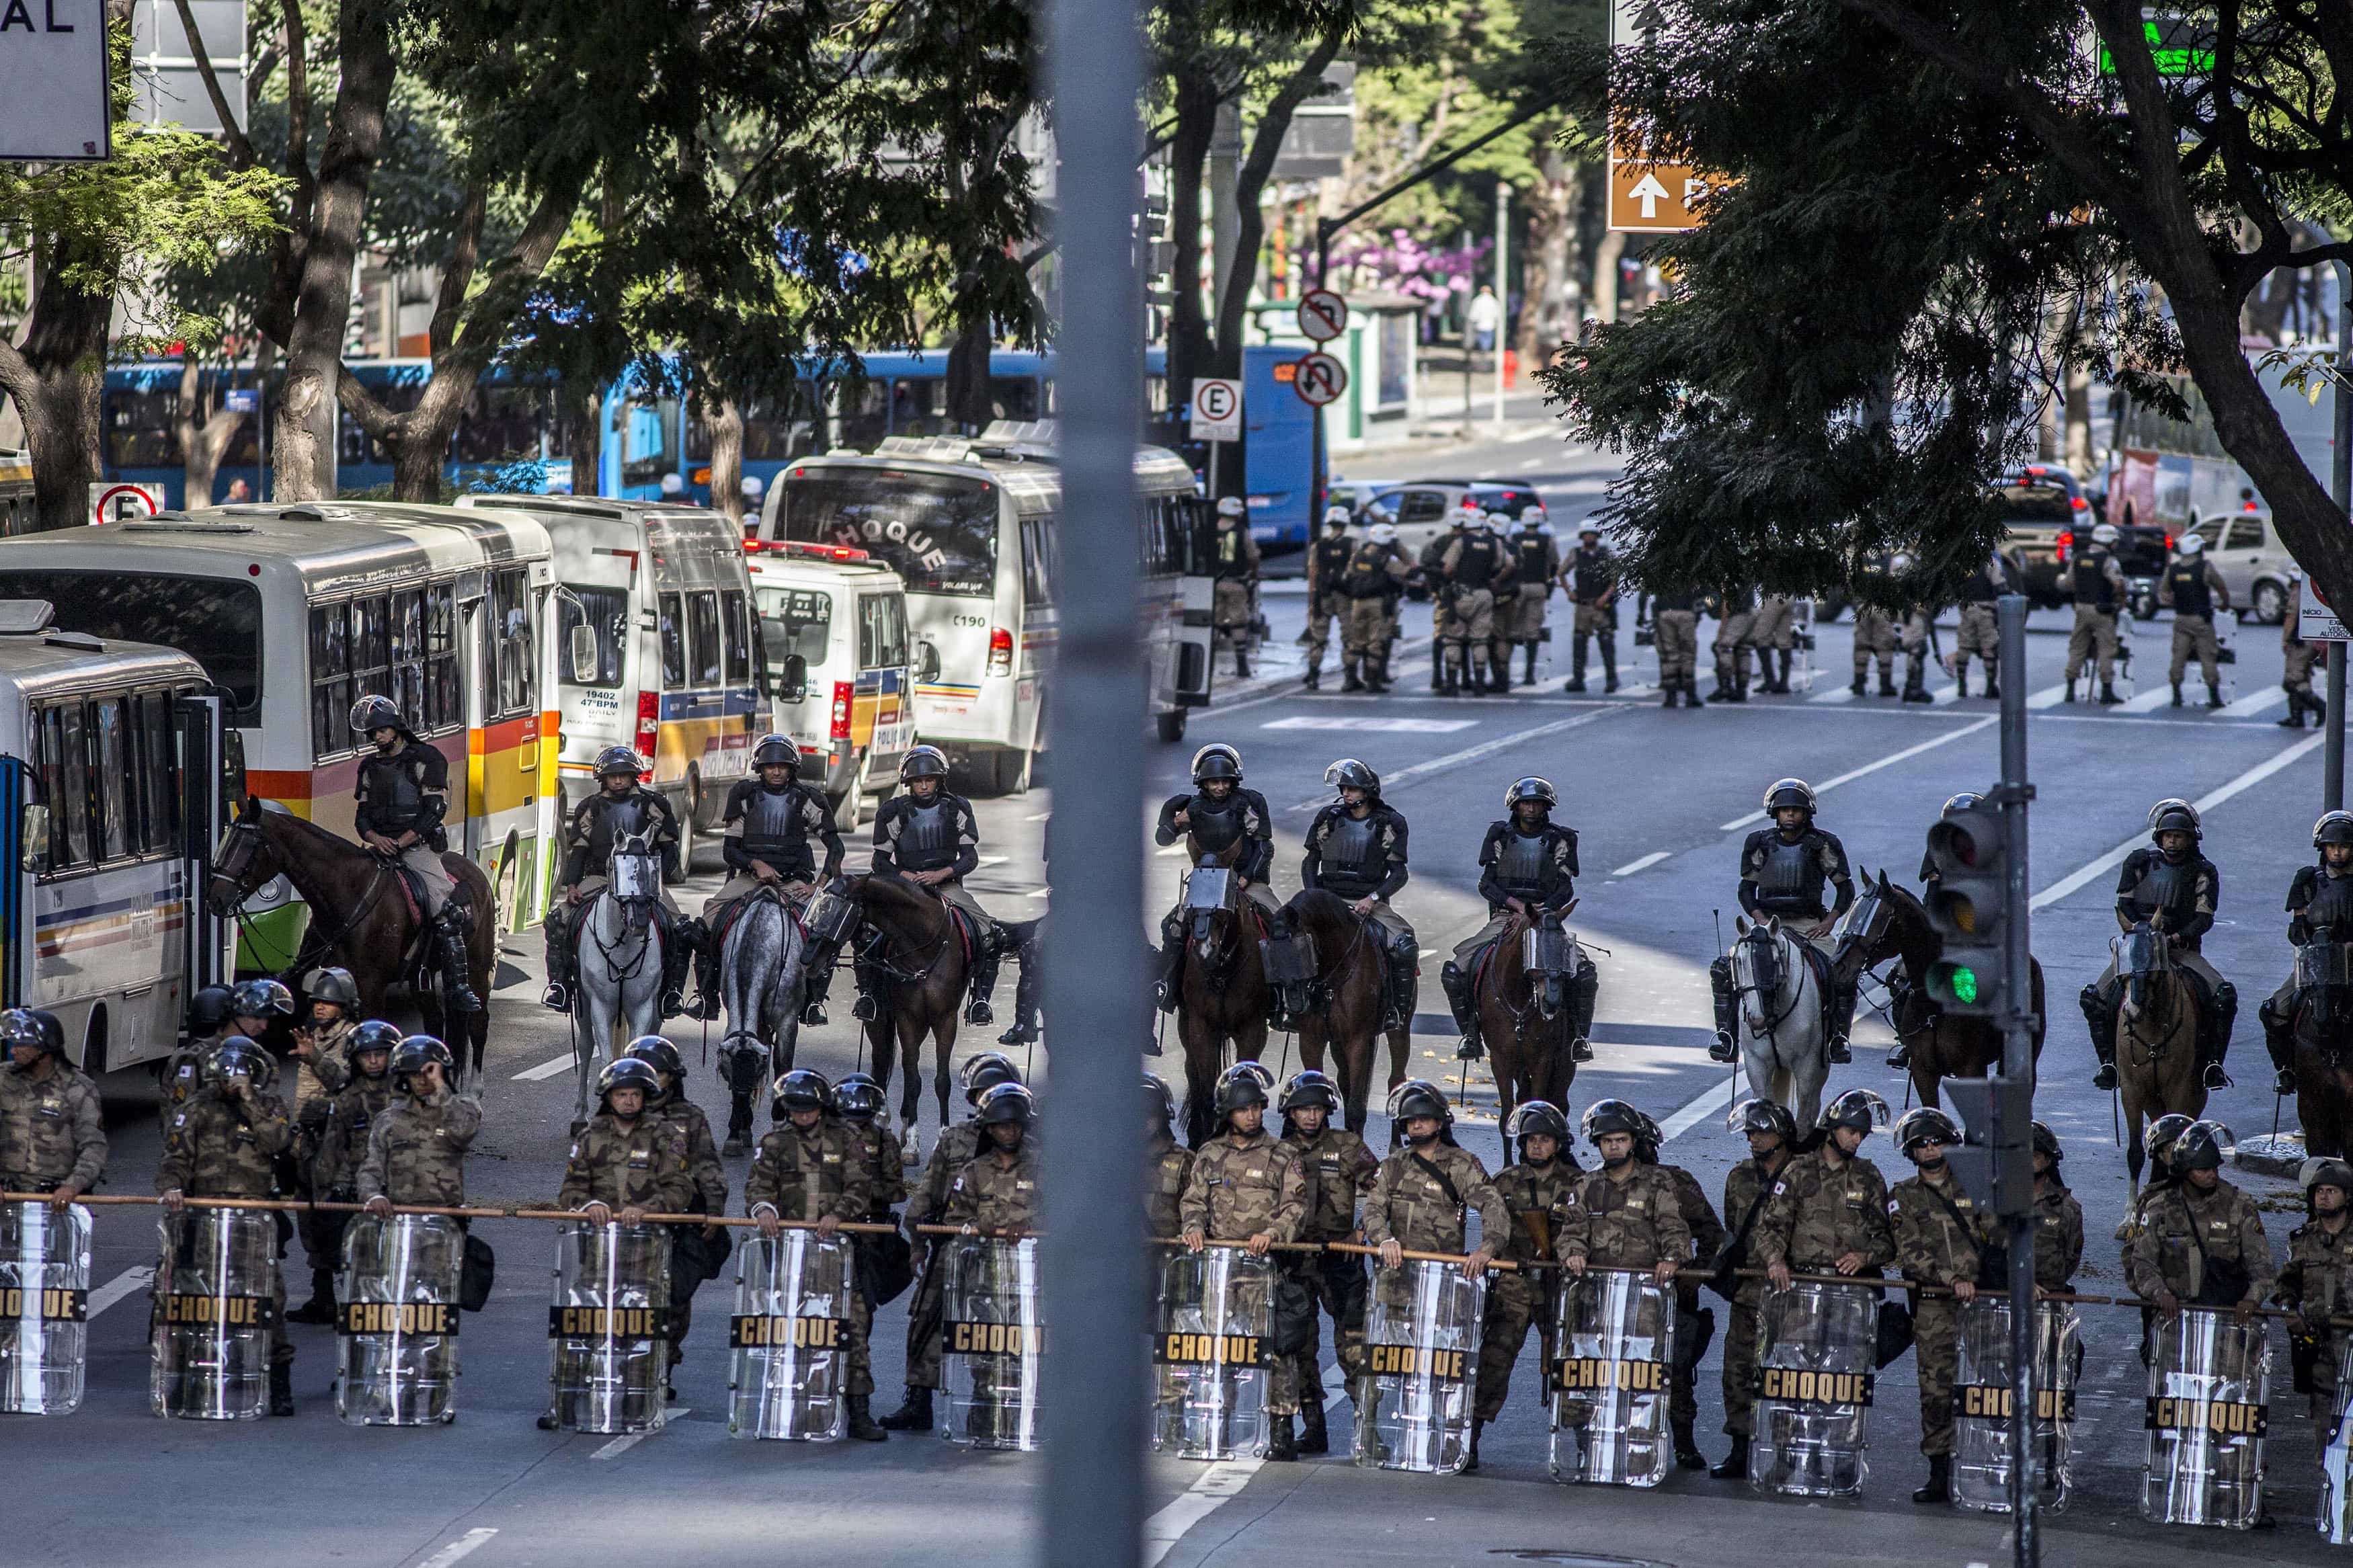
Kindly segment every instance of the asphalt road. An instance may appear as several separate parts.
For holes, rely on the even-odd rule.
[[[459,1421],[433,1432],[347,1429],[332,1415],[332,1333],[296,1327],[299,1419],[228,1426],[163,1423],[147,1415],[144,1277],[155,1259],[151,1218],[136,1209],[100,1215],[88,1402],[70,1418],[15,1423],[1,1440],[14,1483],[6,1562],[337,1563],[366,1565],[733,1563],[785,1552],[864,1565],[1026,1558],[1039,1461],[955,1452],[937,1436],[826,1447],[733,1441],[725,1434],[724,1284],[706,1286],[672,1425],[638,1442],[543,1434],[547,1236],[521,1222],[485,1225],[501,1258],[497,1296],[467,1327]],[[1823,626],[1807,693],[1662,712],[1626,617],[1620,695],[1561,696],[1567,639],[1550,646],[1540,687],[1502,698],[1440,700],[1426,693],[1426,606],[1410,611],[1402,687],[1384,698],[1299,693],[1293,673],[1303,599],[1275,587],[1266,596],[1275,635],[1253,682],[1233,686],[1151,765],[1155,790],[1177,789],[1192,748],[1214,738],[1236,742],[1278,817],[1280,891],[1296,889],[1297,843],[1334,757],[1356,754],[1397,781],[1388,796],[1414,823],[1414,880],[1398,900],[1426,948],[1415,1069],[1463,1087],[1462,1142],[1493,1165],[1500,1144],[1482,1074],[1457,1078],[1435,963],[1482,918],[1472,857],[1510,780],[1533,771],[1553,779],[1583,844],[1577,934],[1602,953],[1597,1055],[1572,1089],[1577,1110],[1605,1094],[1630,1097],[1677,1130],[1668,1152],[1716,1192],[1741,1147],[1721,1129],[1728,1080],[1704,1056],[1713,910],[1733,908],[1734,854],[1767,782],[1795,773],[1822,790],[1821,818],[1862,866],[1908,879],[1940,801],[1996,773],[1992,703],[1845,700],[1846,626]],[[2240,628],[2235,702],[2218,714],[2160,705],[2165,624],[2138,628],[2140,693],[2122,712],[2055,702],[2064,638],[2059,616],[2036,616],[2031,644],[2034,949],[2049,973],[2052,1018],[2037,1111],[2067,1143],[2066,1172],[2089,1216],[2085,1289],[2123,1289],[2112,1231],[2126,1206],[2124,1172],[2073,996],[2105,960],[2115,850],[2139,838],[2148,803],[2171,794],[2205,803],[2206,850],[2223,871],[2224,911],[2205,950],[2243,995],[2230,1089],[2211,1109],[2245,1133],[2270,1130],[2274,1110],[2254,1012],[2288,962],[2278,908],[2320,800],[2317,736],[2278,730],[2276,630]],[[1910,1358],[1882,1374],[1872,1426],[1873,1475],[1859,1504],[1810,1507],[1760,1500],[1740,1486],[1677,1474],[1660,1495],[1552,1485],[1531,1347],[1477,1477],[1440,1480],[1359,1472],[1341,1458],[1287,1466],[1149,1463],[1154,1563],[1455,1562],[1580,1552],[1697,1568],[1802,1552],[1816,1563],[1997,1563],[2009,1552],[2001,1521],[1909,1503],[1921,1468]],[[2185,1533],[2138,1521],[2143,1382],[2132,1315],[2087,1308],[2073,1504],[2047,1525],[2046,1562],[2118,1565],[2174,1550],[2249,1561],[2314,1561],[2315,1447],[2277,1342],[2270,1452],[2277,1534]],[[573,1100],[560,1020],[538,1008],[536,941],[512,942],[495,1003],[483,1131],[469,1180],[482,1201],[553,1196]],[[987,851],[973,888],[989,908],[1025,917],[1045,908],[1040,848],[1051,771],[1029,795],[979,803]],[[1422,469],[1532,479],[1564,521],[1599,503],[1609,461],[1530,437],[1453,451]],[[150,1090],[135,1074],[109,1081],[112,1191],[146,1192],[158,1149]],[[804,1033],[801,1062],[838,1076],[857,1062],[844,979],[830,1028]],[[874,1341],[880,1406],[896,1403],[905,1300],[882,1310]],[[1873,1086],[1901,1107],[1904,1084],[1881,1066],[1874,1022],[1832,1087]],[[2284,1181],[2245,1175],[2279,1251],[2300,1215]],[[1721,1456],[1715,1350],[1701,1379],[1703,1447]],[[695,1026],[683,1026],[696,1097],[723,1109]],[[1174,898],[1178,860],[1150,859],[1155,906]],[[1864,1150],[1894,1179],[1903,1161],[1878,1139]],[[937,1126],[927,1085],[920,1125],[926,1148]],[[691,910],[716,879],[703,875],[681,900]]]

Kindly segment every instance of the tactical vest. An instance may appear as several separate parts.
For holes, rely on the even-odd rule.
[[[1789,915],[1811,915],[1820,913],[1825,906],[1822,895],[1824,878],[1812,834],[1808,834],[1792,845],[1775,835],[1767,843],[1765,858],[1756,875],[1758,907],[1770,913]]]
[[[1963,602],[1971,605],[1990,605],[2009,590],[2005,575],[1998,578],[1990,565],[1980,567],[1965,581],[1961,596]]]
[[[1338,587],[1350,567],[1356,547],[1343,535],[1338,537],[1326,536],[1316,541],[1314,556],[1314,574],[1319,592],[1330,592]]]
[[[1518,573],[1523,584],[1545,584],[1548,574],[1550,541],[1541,533],[1530,531],[1519,534],[1515,541]]]
[[[1698,596],[1694,590],[1684,588],[1671,588],[1651,593],[1651,601],[1653,613],[1695,613]]]
[[[1457,586],[1472,591],[1491,588],[1500,570],[1502,551],[1492,535],[1473,535],[1463,540],[1451,579]]]
[[[2077,604],[2090,604],[2102,613],[2113,613],[2116,608],[2115,586],[2105,571],[2111,558],[2105,550],[2087,549],[2078,552],[2072,569],[2073,597]]]
[[[1530,837],[1514,829],[1507,833],[1501,842],[1495,865],[1497,879],[1509,894],[1525,900],[1539,900],[1548,897],[1559,868],[1552,855],[1553,834],[1548,828]]]
[[[1189,821],[1189,831],[1205,859],[1219,854],[1246,837],[1243,805],[1238,792],[1219,802],[1204,793],[1198,793],[1185,806]]]
[[[1317,885],[1336,894],[1352,899],[1369,896],[1388,875],[1388,859],[1380,842],[1381,823],[1377,814],[1359,821],[1343,809],[1333,813],[1330,828],[1320,849]]]
[[[2322,869],[2311,879],[2309,896],[2302,912],[2307,927],[2329,926],[2334,941],[2353,942],[2353,875],[2334,878]]]
[[[1600,547],[1588,548],[1581,546],[1572,555],[1573,596],[1580,602],[1592,603],[1608,591],[1614,582],[1614,564],[1608,552]]]
[[[2166,581],[2177,616],[2189,616],[2211,619],[2213,603],[2204,562],[2201,557],[2191,561],[2177,561],[2168,567]]]
[[[802,786],[795,783],[776,791],[761,784],[748,792],[743,802],[742,851],[783,873],[807,879],[814,873],[814,857],[807,841],[804,811],[806,799]]]
[[[2166,860],[2161,854],[2151,856],[2126,900],[2144,919],[2165,913],[2167,927],[2176,931],[2195,913],[2200,865],[2194,855],[2178,865]]]
[[[413,755],[414,744],[388,756],[371,754],[362,758],[357,772],[357,793],[365,800],[370,818],[379,831],[391,837],[416,828],[424,812],[425,797],[420,779],[423,763]]]
[[[1215,575],[1219,579],[1229,580],[1246,577],[1249,568],[1245,549],[1246,537],[1238,525],[1234,528],[1216,530],[1214,536],[1214,552],[1217,564]]]
[[[936,870],[952,867],[958,856],[955,820],[945,803],[935,799],[930,805],[912,807],[903,815],[902,830],[893,846],[893,859],[902,871]]]
[[[1347,560],[1341,584],[1345,593],[1353,598],[1366,598],[1382,595],[1389,591],[1392,581],[1388,570],[1388,564],[1392,556],[1392,546],[1368,542],[1356,547]]]

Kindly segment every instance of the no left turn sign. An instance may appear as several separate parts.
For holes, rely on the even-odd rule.
[[[1301,398],[1312,405],[1322,406],[1336,401],[1345,391],[1348,382],[1347,370],[1339,360],[1327,353],[1314,353],[1293,363],[1293,388]]]
[[[1296,312],[1298,323],[1303,335],[1316,342],[1328,342],[1339,336],[1345,328],[1348,311],[1345,301],[1336,292],[1319,289],[1308,291],[1302,298]]]

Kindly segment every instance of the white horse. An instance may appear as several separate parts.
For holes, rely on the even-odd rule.
[[[1737,934],[1730,953],[1738,1020],[1738,1053],[1754,1096],[1778,1101],[1789,1110],[1802,1133],[1814,1129],[1830,1068],[1821,986],[1801,941],[1784,930],[1778,916],[1757,923],[1736,921]]]
[[[753,894],[732,920],[721,950],[721,989],[728,1026],[720,1048],[721,1076],[731,1090],[730,1119],[723,1152],[732,1156],[748,1151],[754,1119],[754,1098],[793,1064],[806,990],[807,945],[798,921],[790,917],[778,895],[765,891]]]
[[[629,1039],[659,1031],[660,990],[664,973],[663,941],[656,911],[661,891],[659,859],[651,847],[649,832],[621,836],[614,846],[606,886],[594,894],[577,930],[575,967],[577,974],[570,1011],[578,1092],[576,1115],[585,1121],[593,1111],[594,1079],[602,1067]]]

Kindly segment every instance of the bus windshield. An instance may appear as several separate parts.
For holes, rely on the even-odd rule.
[[[986,479],[882,468],[827,468],[789,472],[783,498],[781,529],[786,541],[860,547],[900,573],[910,593],[979,597],[993,595],[997,565],[998,497],[997,486]]]
[[[58,628],[105,638],[135,641],[178,648],[198,661],[212,679],[229,692],[230,722],[249,728],[261,722],[263,624],[261,595],[253,584],[241,581],[155,574],[133,575],[117,572],[0,571],[0,598],[43,599],[54,605]]]
[[[628,597],[626,589],[567,584],[558,597],[560,621],[557,645],[566,684],[613,689],[621,684]],[[594,668],[583,668],[575,662],[572,652],[572,628],[585,624],[596,637],[596,656]]]

